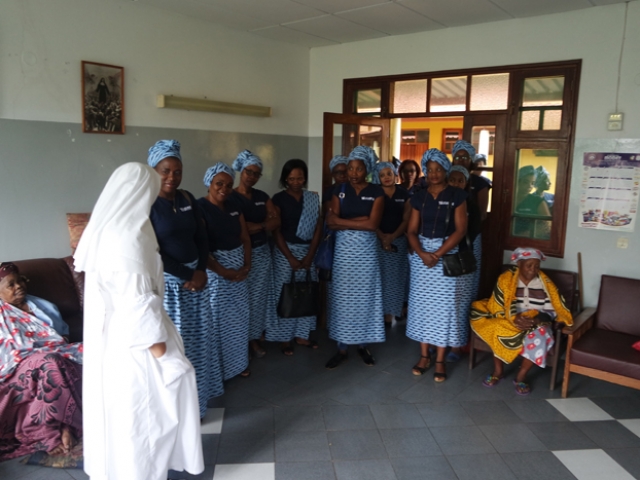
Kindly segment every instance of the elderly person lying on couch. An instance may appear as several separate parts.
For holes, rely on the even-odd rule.
[[[1,263],[0,268],[0,461],[44,450],[53,455],[68,452],[82,433],[81,399],[82,347],[80,343],[69,344],[56,330],[67,333],[66,327],[54,305],[35,297],[27,297],[25,280],[21,277],[17,266],[11,263]]]
[[[472,304],[471,315],[471,327],[476,334],[492,348],[494,355],[494,371],[484,379],[483,384],[488,387],[494,387],[503,377],[504,363],[511,364],[518,355],[523,356],[522,364],[513,383],[519,396],[530,394],[530,386],[525,380],[527,374],[533,365],[545,368],[547,354],[554,344],[553,322],[573,325],[573,319],[555,285],[540,269],[540,262],[545,260],[544,254],[539,250],[531,248],[518,248],[512,254],[511,261],[516,265],[499,277],[491,298],[477,301]]]

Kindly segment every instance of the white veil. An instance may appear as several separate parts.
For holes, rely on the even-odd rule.
[[[151,208],[157,197],[160,190],[160,177],[151,167],[138,163],[127,163],[117,168],[110,177],[95,206],[88,224],[83,233],[74,257],[76,270],[88,272],[125,272],[151,276],[155,274],[157,261],[158,243],[149,216]]]

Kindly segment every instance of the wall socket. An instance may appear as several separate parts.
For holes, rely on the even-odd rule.
[[[622,130],[623,126],[623,113],[613,113],[609,115],[608,119],[608,123],[607,127],[609,131]]]
[[[627,249],[629,240],[627,237],[619,237],[617,240],[617,248],[622,249]]]

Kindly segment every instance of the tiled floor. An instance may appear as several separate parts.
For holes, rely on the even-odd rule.
[[[512,386],[513,368],[507,371],[509,377],[493,388],[482,387],[481,379],[492,368],[487,356],[470,372],[465,361],[448,366],[449,380],[435,385],[431,370],[421,377],[411,375],[411,367],[418,359],[418,346],[404,336],[404,325],[398,324],[389,332],[387,343],[371,346],[378,365],[366,368],[353,349],[347,363],[330,372],[323,367],[336,348],[323,331],[319,333],[320,351],[296,346],[294,357],[283,356],[276,345],[268,345],[268,356],[251,361],[252,377],[228,381],[224,397],[213,399],[202,430],[206,472],[188,479],[225,480],[308,480],[541,479],[618,480],[640,478],[640,392],[576,375],[572,377],[569,399],[560,399],[560,387],[551,393],[548,389],[550,370],[533,372],[531,396],[519,397]],[[1,480],[64,480],[89,478],[81,471],[24,466],[16,460],[0,464]]]

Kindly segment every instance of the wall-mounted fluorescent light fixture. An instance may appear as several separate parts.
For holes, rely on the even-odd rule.
[[[169,95],[157,95],[157,108],[166,108],[181,109],[195,111],[203,111],[230,114],[251,116],[264,117],[271,117],[271,107],[259,106],[225,102],[205,99],[180,97]]]

